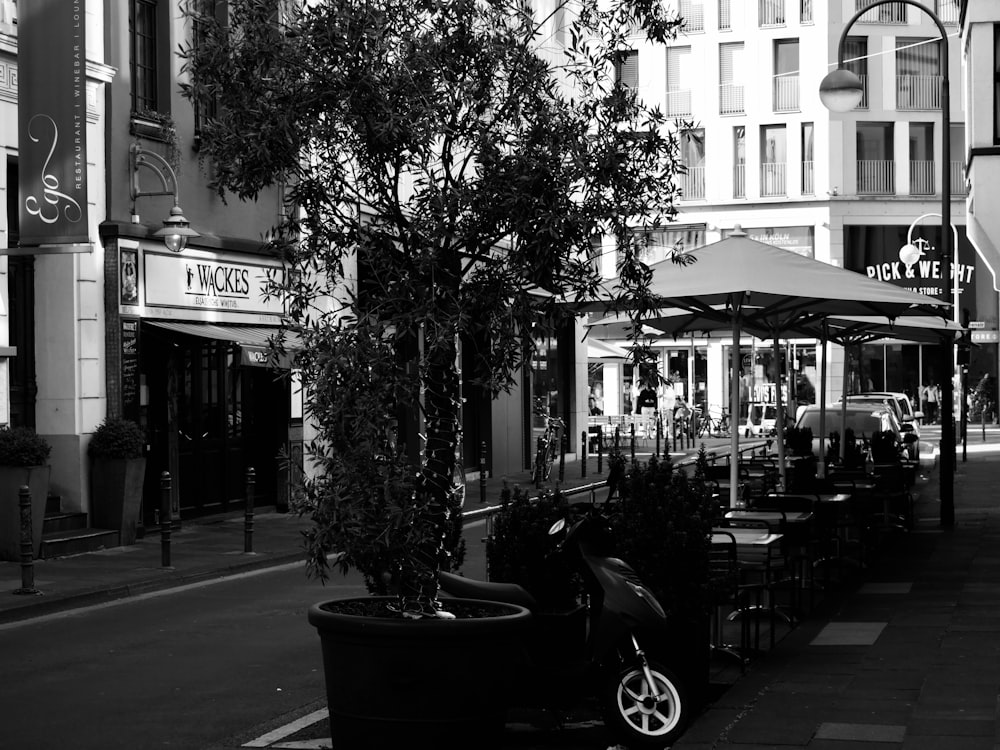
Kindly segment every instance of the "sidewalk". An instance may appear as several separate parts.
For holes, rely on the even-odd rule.
[[[774,650],[754,660],[746,672],[692,724],[675,748],[688,750],[778,747],[820,749],[857,747],[918,749],[931,748],[995,750],[1000,744],[998,713],[1000,686],[1000,499],[996,491],[1000,475],[1000,430],[989,428],[985,444],[979,429],[969,431],[966,463],[959,445],[955,479],[955,527],[942,530],[936,469],[919,493],[916,528],[884,551],[856,588],[837,601],[836,607],[825,615],[810,618],[783,637]],[[937,441],[941,429],[925,426],[923,439]]]

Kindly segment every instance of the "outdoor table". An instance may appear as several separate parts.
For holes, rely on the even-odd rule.
[[[813,513],[804,511],[787,513],[778,511],[756,510],[733,510],[725,513],[725,518],[730,519],[735,518],[747,520],[763,521],[767,523],[770,530],[777,531],[783,522],[787,524],[800,524],[812,521]]]
[[[736,541],[738,553],[743,552],[749,552],[752,559],[758,560],[762,551],[770,550],[780,543],[783,538],[782,534],[769,532],[765,533],[761,530],[735,527],[713,528],[713,541],[722,542],[726,538],[720,534],[732,534]],[[716,537],[717,532],[720,536]]]

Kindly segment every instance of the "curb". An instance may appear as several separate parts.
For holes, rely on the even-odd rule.
[[[26,600],[25,604],[0,610],[0,625],[10,624],[80,608],[97,605],[177,588],[189,585],[296,562],[305,562],[302,552],[296,552],[264,557],[211,569],[201,569],[161,578],[141,580],[135,582],[94,588],[55,596],[46,599],[44,594]]]

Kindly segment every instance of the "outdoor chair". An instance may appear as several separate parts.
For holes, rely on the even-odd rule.
[[[750,643],[750,618],[739,618],[740,641],[736,644],[725,642],[725,627],[729,614],[740,609],[742,593],[741,580],[736,541],[731,533],[717,530],[713,535],[709,551],[708,591],[710,610],[710,645],[712,652],[735,659],[740,663],[741,671],[745,671]]]

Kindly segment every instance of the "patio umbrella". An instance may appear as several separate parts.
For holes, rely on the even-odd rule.
[[[767,333],[767,338],[778,339],[781,334],[801,332],[803,327],[814,326],[826,316],[879,316],[891,321],[907,315],[933,315],[949,306],[944,302],[850,271],[749,239],[738,224],[728,238],[687,253],[695,262],[680,266],[668,260],[651,266],[650,294],[659,308],[689,311],[691,320],[682,315],[662,317],[644,316],[641,321],[670,335],[693,330],[691,319],[706,325],[708,320],[730,324],[733,338],[730,410],[735,419],[740,413],[738,343],[743,328]],[[737,504],[738,461],[731,460],[730,505]],[[779,387],[777,391],[777,426],[783,433],[784,411]],[[596,302],[578,309],[582,312],[605,310],[606,304]],[[784,468],[784,446],[780,432],[778,441],[779,465]],[[732,456],[738,455],[738,430],[732,430]]]

